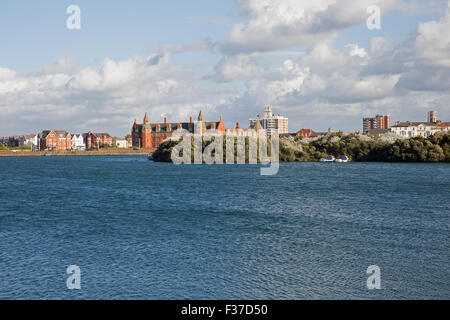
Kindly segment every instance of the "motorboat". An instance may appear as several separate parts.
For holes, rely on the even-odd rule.
[[[341,158],[336,159],[336,162],[341,163],[345,163],[349,162],[349,158],[348,157],[344,155],[344,156],[339,157]]]
[[[335,158],[333,155],[330,155],[325,158],[323,158],[319,161],[322,162],[335,162],[336,159]]]

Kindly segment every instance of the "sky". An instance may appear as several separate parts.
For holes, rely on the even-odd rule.
[[[388,113],[394,121],[426,121],[427,110],[436,109],[441,120],[450,121],[450,13],[448,1],[440,0],[211,0],[119,1],[5,0],[0,3],[0,135],[35,133],[48,129],[61,129],[76,133],[91,131],[108,132],[119,137],[128,134],[136,117],[140,123],[147,111],[152,122],[161,122],[165,116],[172,122],[185,121],[202,110],[207,121],[217,121],[222,114],[227,127],[234,127],[239,120],[241,127],[248,126],[248,119],[262,113],[265,105],[271,105],[274,113],[288,117],[290,133],[305,128],[322,131],[332,128],[336,130],[352,131],[362,129],[362,117]],[[77,5],[80,9],[80,29],[69,29],[67,7]],[[380,29],[369,29],[367,8],[374,5],[380,8]]]

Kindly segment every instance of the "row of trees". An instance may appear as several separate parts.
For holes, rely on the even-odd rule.
[[[352,134],[343,136],[339,132],[308,143],[298,140],[294,141],[296,148],[292,148],[292,143],[288,144],[282,142],[280,150],[280,161],[318,161],[322,158],[331,155],[338,157],[345,155],[353,161],[401,162],[450,162],[450,133],[438,133],[427,138],[421,137],[416,137],[408,139],[399,139],[392,143],[377,137],[360,136]]]

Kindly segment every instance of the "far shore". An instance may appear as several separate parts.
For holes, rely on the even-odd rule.
[[[0,151],[0,157],[36,157],[49,156],[53,157],[64,156],[147,156],[153,151],[149,150],[133,150],[129,149],[119,150],[116,149],[112,150],[104,149],[106,150],[83,151],[61,152],[40,151],[36,152],[26,151],[19,151],[15,152],[11,151]]]

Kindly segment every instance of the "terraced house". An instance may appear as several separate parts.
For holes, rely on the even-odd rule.
[[[86,145],[82,134],[72,134],[72,150],[81,151],[87,150],[86,149]]]
[[[113,139],[111,135],[107,133],[98,133],[88,132],[83,135],[85,141],[85,145],[87,149],[98,148],[103,145],[105,145],[112,146],[113,142]]]
[[[66,131],[60,130],[45,130],[38,135],[38,150],[43,151],[66,151],[72,149],[71,138],[71,134]]]

